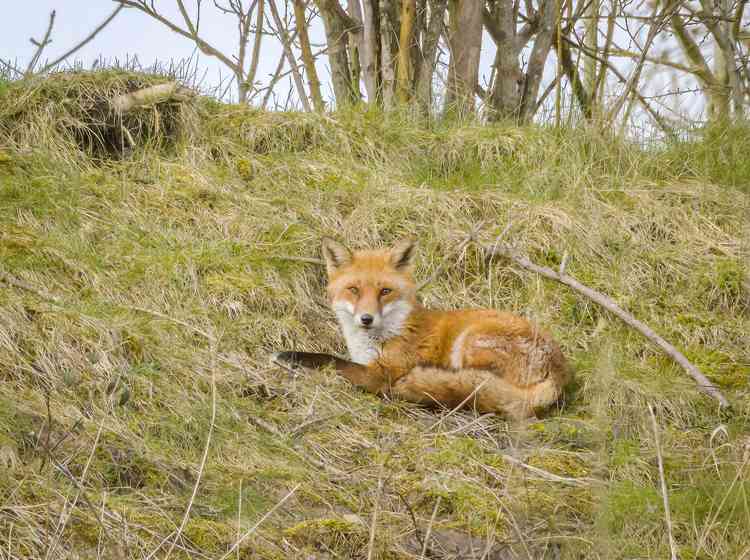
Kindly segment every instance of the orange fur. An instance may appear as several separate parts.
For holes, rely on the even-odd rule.
[[[443,311],[426,309],[417,302],[415,285],[410,266],[414,243],[406,240],[392,249],[352,252],[336,242],[324,240],[324,250],[329,278],[328,292],[343,328],[351,352],[360,358],[358,363],[338,361],[337,370],[356,385],[374,393],[391,395],[417,403],[472,407],[481,412],[497,412],[516,419],[527,418],[558,400],[572,376],[559,347],[549,334],[523,318],[509,313],[487,309]],[[374,326],[368,329],[359,322],[364,314],[374,317]],[[387,333],[380,339],[376,328],[378,324]]]

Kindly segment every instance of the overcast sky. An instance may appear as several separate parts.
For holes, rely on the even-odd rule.
[[[78,42],[111,13],[117,5],[110,0],[28,0],[24,2],[14,0],[5,7],[0,22],[0,58],[17,62],[17,66],[25,67],[35,50],[28,38],[41,39],[48,24],[50,11],[56,10],[56,17],[52,37],[53,41],[45,51],[44,58],[51,60]],[[124,9],[110,26],[76,54],[74,58],[88,68],[100,56],[110,61],[136,56],[144,68],[156,62],[167,63],[171,60],[178,61],[190,57],[195,49],[191,41],[171,32],[160,23],[133,9]],[[231,15],[225,15],[214,8],[212,2],[207,2],[201,17],[200,35],[223,52],[236,53],[237,37],[236,26]],[[265,77],[274,72],[281,50],[279,44],[267,37],[262,47],[258,77]],[[216,60],[197,53],[200,71],[207,71],[206,85],[218,84],[220,78],[230,75]],[[157,0],[156,4],[162,13],[173,21],[181,23],[181,17],[174,1]],[[195,4],[191,0],[187,5]]]
[[[51,10],[57,11],[51,46],[46,49],[43,59],[51,60],[78,42],[110,14],[117,5],[111,0],[6,0],[3,16],[0,20],[0,59],[15,61],[18,67],[24,68],[36,48],[29,42],[30,36],[40,40],[47,26]],[[193,56],[197,57],[198,75],[205,76],[201,84],[205,91],[211,90],[230,77],[230,73],[216,60],[196,52],[192,42],[168,30],[165,26],[134,9],[124,9],[108,28],[75,55],[74,60],[89,68],[96,59],[102,57],[110,64],[117,60],[122,63],[135,56],[144,68],[157,62],[167,64],[171,61],[180,61]],[[234,18],[217,10],[211,1],[205,1],[202,15],[200,33],[203,38],[223,52],[235,54],[237,49],[237,32]],[[277,66],[281,52],[281,45],[272,37],[264,37],[257,80],[266,82]],[[485,35],[480,70],[480,82],[486,83],[495,49],[491,41]],[[649,90],[662,91],[673,85],[662,72],[646,73]],[[156,4],[166,17],[182,25],[182,20],[174,0],[156,0]],[[324,86],[323,97],[332,98],[326,57],[320,57],[317,64]],[[317,22],[311,30],[311,40],[322,45],[324,41],[321,25]],[[278,89],[283,98],[290,87],[287,77]],[[680,97],[684,108],[697,100],[696,96]],[[548,64],[546,71],[548,80],[554,75],[554,64]],[[287,2],[278,0],[276,4],[282,11]],[[196,1],[190,0],[186,4],[192,9]],[[621,68],[627,75],[629,69],[625,66]]]

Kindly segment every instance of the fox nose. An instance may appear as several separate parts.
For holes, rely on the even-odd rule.
[[[373,323],[374,319],[373,315],[367,314],[363,314],[360,318],[361,323],[365,326],[369,326]]]

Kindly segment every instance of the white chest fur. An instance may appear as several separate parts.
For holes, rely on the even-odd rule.
[[[370,333],[356,326],[350,321],[343,321],[339,317],[339,322],[341,326],[350,356],[351,361],[361,364],[366,365],[378,358],[382,348],[382,341],[370,335]]]
[[[360,327],[357,323],[352,306],[346,302],[336,303],[333,306],[349,351],[351,361],[361,364],[366,365],[377,359],[381,353],[383,345],[386,341],[401,334],[405,323],[412,309],[411,305],[404,301],[397,301],[384,306],[382,310],[382,316],[378,327],[366,330]]]

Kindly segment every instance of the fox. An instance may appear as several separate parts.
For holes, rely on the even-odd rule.
[[[286,351],[276,353],[272,360],[294,367],[318,368],[329,366],[355,386],[377,395],[396,398],[423,405],[453,408],[472,408],[481,413],[495,413],[512,420],[530,419],[559,401],[567,384],[572,380],[572,372],[558,344],[549,333],[523,317],[495,309],[464,309],[450,310],[428,309],[418,302],[413,263],[417,242],[414,238],[402,239],[389,248],[352,251],[345,245],[330,238],[322,238],[322,249],[327,275],[327,294],[347,346],[349,359],[322,353]]]

